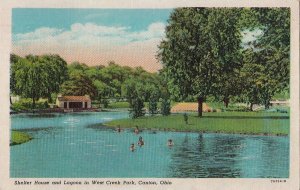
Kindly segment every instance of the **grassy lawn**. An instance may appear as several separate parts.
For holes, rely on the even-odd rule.
[[[202,118],[198,118],[195,114],[189,114],[188,120],[188,124],[185,124],[184,119],[182,114],[179,114],[167,116],[158,116],[144,117],[136,119],[124,119],[112,121],[104,124],[106,125],[104,126],[115,127],[119,126],[125,128],[132,128],[138,125],[140,129],[164,130],[179,131],[208,132],[223,133],[246,134],[269,135],[289,135],[289,114],[285,113],[278,113],[256,112],[215,112],[213,113],[204,113]]]
[[[111,102],[113,103],[109,103],[108,108],[112,109],[123,108],[129,108],[130,107],[128,102]]]
[[[109,102],[108,108],[111,109],[126,108],[130,108],[130,106],[128,102],[111,102],[110,104]],[[144,102],[144,107],[147,108],[149,107],[149,103],[148,102]],[[171,102],[171,106],[173,106],[177,104],[177,102]],[[161,106],[161,102],[160,103],[159,101],[157,105],[159,109]]]
[[[11,141],[10,145],[16,145],[24,143],[29,141],[33,138],[28,134],[23,132],[16,131],[12,131],[11,134]]]

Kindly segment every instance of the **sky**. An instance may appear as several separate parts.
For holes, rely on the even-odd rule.
[[[172,10],[170,9],[44,9],[14,8],[12,14],[12,52],[18,55],[23,56],[30,54],[38,55],[45,54],[58,54],[69,63],[76,61],[90,65],[106,65],[110,61],[114,61],[118,64],[133,67],[141,66],[145,69],[151,72],[155,72],[163,67],[156,58],[159,43],[164,37],[164,32],[167,21]],[[253,40],[262,32],[256,30],[243,32],[243,43]]]
[[[170,9],[29,9],[13,8],[12,21],[12,42],[13,40],[12,52],[21,56],[32,54],[38,55],[43,54],[58,54],[69,63],[76,61],[90,65],[105,65],[110,61],[114,61],[118,64],[134,67],[141,66],[147,70],[154,72],[161,68],[160,63],[156,60],[155,56],[157,52],[159,43],[164,38],[164,30],[171,11]]]

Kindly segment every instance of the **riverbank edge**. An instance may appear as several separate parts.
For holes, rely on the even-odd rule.
[[[139,126],[139,130],[141,131],[146,130],[155,132],[156,131],[174,132],[178,132],[197,133],[211,133],[220,134],[243,135],[252,136],[250,135],[257,136],[273,136],[284,137],[288,137],[289,135],[290,134],[275,133],[277,134],[267,133],[244,133],[226,132],[210,130],[181,130],[170,128],[159,129],[157,128],[150,128],[144,127],[144,128]],[[114,126],[116,125],[111,125],[108,123],[101,123],[101,125],[105,127],[117,129],[119,127],[123,129],[130,129],[134,130],[135,128],[135,126],[128,127],[120,126],[122,125]]]
[[[99,112],[103,111],[99,108],[81,109],[72,109],[54,108],[50,108],[46,109],[42,109],[28,110],[10,111],[10,115],[23,114],[38,114],[55,113],[68,113],[89,112]]]
[[[34,138],[33,137],[27,133],[18,131],[17,130],[13,130],[12,129],[11,134],[10,146],[18,145],[29,142],[30,141]]]

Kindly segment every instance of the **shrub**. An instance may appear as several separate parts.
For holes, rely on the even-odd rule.
[[[161,114],[165,116],[170,115],[171,105],[170,106],[170,101],[166,99],[163,99],[161,105]]]
[[[106,99],[102,99],[101,102],[102,103],[104,108],[107,108],[109,104],[109,101]]]
[[[145,115],[144,104],[143,100],[142,99],[138,97],[138,98],[132,100],[131,108],[130,111],[130,115],[132,119],[137,118]]]
[[[150,99],[149,102],[149,112],[152,116],[153,115],[157,113],[157,101],[154,99]]]
[[[32,110],[32,100],[30,99],[25,98],[23,99],[19,100],[21,101],[16,102],[11,105],[11,109],[15,111],[23,111]],[[48,101],[44,101],[40,100],[42,101],[37,101],[35,104],[35,109],[44,109],[49,108],[49,106]]]

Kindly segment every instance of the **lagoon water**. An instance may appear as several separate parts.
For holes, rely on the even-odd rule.
[[[104,127],[99,124],[110,120],[129,117],[127,112],[99,112],[97,113],[78,113],[38,115],[34,114],[20,114],[11,116],[12,129],[18,129],[29,132],[34,138],[31,142],[10,147],[10,176],[26,178],[37,177],[49,178],[70,177],[75,178],[118,177],[191,178],[219,178],[223,177],[236,178],[289,178],[289,137],[255,136],[219,134],[209,133],[205,134],[178,132],[160,132],[144,131],[137,135],[128,129],[118,134],[112,129]],[[137,150],[132,153],[129,149],[131,143],[137,144],[139,136],[143,137],[145,144],[142,148],[136,145]],[[171,138],[174,142],[174,146],[169,148],[166,141]]]

